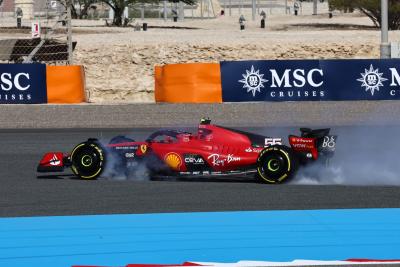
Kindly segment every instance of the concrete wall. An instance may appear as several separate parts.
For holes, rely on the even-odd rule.
[[[13,13],[15,9],[14,4],[14,0],[4,0],[3,3],[2,7],[1,12],[11,12]]]
[[[345,101],[343,102],[295,102],[273,103],[236,103],[214,104],[147,104],[103,105],[93,104],[71,105],[0,105],[0,128],[4,129],[25,128],[116,128],[172,126],[195,126],[201,117],[210,117],[215,123],[227,126],[270,127],[277,126],[310,126],[314,127],[321,126],[374,125],[400,125],[400,101],[394,101]]]

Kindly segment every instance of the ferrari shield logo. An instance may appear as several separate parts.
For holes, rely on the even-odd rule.
[[[143,144],[140,146],[140,149],[143,155],[144,154],[145,154],[147,150],[147,145]]]

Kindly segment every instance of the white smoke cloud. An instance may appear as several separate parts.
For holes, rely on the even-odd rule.
[[[322,164],[312,164],[300,169],[296,176],[291,182],[295,184],[304,184],[327,185],[331,184],[338,185],[393,185],[400,186],[400,162],[399,158],[400,144],[399,139],[400,127],[376,126],[366,126],[364,127],[341,127],[336,129],[332,129],[330,133],[339,135],[336,147],[336,152],[329,167],[322,166]]]

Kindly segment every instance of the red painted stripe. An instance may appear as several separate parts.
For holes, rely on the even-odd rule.
[[[354,262],[400,262],[400,259],[395,259],[385,260],[369,259],[348,259],[345,261]]]

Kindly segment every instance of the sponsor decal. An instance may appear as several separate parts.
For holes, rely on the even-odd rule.
[[[243,83],[243,88],[252,93],[253,98],[256,97],[256,92],[261,93],[261,88],[264,88],[264,84],[270,81],[269,86],[270,90],[268,93],[271,98],[287,97],[291,98],[296,97],[323,97],[325,94],[324,90],[310,90],[306,91],[302,90],[279,90],[282,88],[302,88],[306,86],[314,89],[319,88],[324,84],[323,78],[324,74],[322,69],[314,68],[309,70],[303,69],[285,69],[282,73],[276,69],[269,69],[267,73],[270,75],[270,80],[264,78],[264,74],[257,70],[257,72],[252,64],[250,71],[246,69],[246,73],[241,75],[244,78],[237,82]]]
[[[314,141],[314,139],[312,138],[303,138],[291,137],[292,142],[307,143],[313,143]]]
[[[54,154],[52,158],[49,162],[50,165],[55,166],[59,166],[61,164],[61,160],[59,159],[58,158],[56,154]]]
[[[240,161],[241,159],[240,157],[236,157],[232,155],[234,154],[228,154],[227,161],[228,163],[233,162]]]
[[[365,73],[360,73],[362,77],[356,80],[362,83],[360,87],[365,87],[366,92],[370,91],[372,97],[374,95],[375,91],[379,91],[379,88],[384,86],[383,82],[389,80],[383,77],[383,73],[380,73],[378,68],[374,69],[373,65],[371,64],[369,69],[365,69]]]
[[[208,165],[202,157],[202,156],[195,154],[186,154],[185,153],[184,158],[185,165],[188,171],[201,171],[205,169]]]
[[[213,166],[225,166],[225,163],[229,164],[229,163],[233,162],[237,162],[241,160],[241,158],[240,157],[236,157],[232,154],[227,154],[229,155],[225,158],[222,158],[221,155],[217,154],[213,154],[209,156],[208,159],[210,159]]]
[[[164,160],[165,163],[171,168],[175,170],[177,170],[181,167],[182,163],[182,159],[181,159],[180,155],[174,152],[169,152],[169,153],[165,155]]]
[[[114,148],[117,150],[136,150],[137,148],[137,146],[118,146]]]
[[[0,77],[1,87],[0,100],[5,101],[16,101],[14,102],[23,101],[29,101],[32,99],[32,95],[27,91],[31,86],[31,77],[29,73],[18,73],[13,76],[12,73],[1,73]]]
[[[331,136],[327,135],[329,136],[325,136],[321,145],[321,151],[335,151],[336,145],[337,136]]]
[[[220,62],[221,68],[222,92],[224,102],[271,101],[307,101],[328,100],[332,101],[343,100],[387,100],[396,99],[400,101],[400,59],[387,59],[383,60],[286,60],[226,61]]]
[[[251,92],[254,98],[256,94],[256,92],[261,92],[261,88],[264,88],[264,84],[262,84],[269,81],[263,78],[264,74],[259,74],[260,70],[255,71],[255,69],[253,65],[252,64],[250,71],[246,69],[246,74],[242,74],[243,79],[239,80],[240,83],[243,83],[243,89],[247,89],[247,93]]]
[[[290,137],[289,140],[291,147],[297,151],[311,153],[312,158],[316,159],[318,155],[318,151],[323,151],[324,149],[320,148],[319,150],[316,146],[316,138],[300,138]],[[325,149],[326,152],[332,149]],[[305,156],[309,157],[309,154]]]
[[[0,104],[17,104],[21,103],[25,104],[34,103],[47,103],[46,78],[46,66],[43,64],[0,64]]]
[[[142,144],[141,146],[140,144],[140,151],[143,153],[141,154],[145,154],[147,150],[147,145],[146,144]]]
[[[211,159],[211,162],[213,166],[224,166],[225,160],[226,159],[221,160],[219,154],[213,154],[209,156],[208,159]]]
[[[300,143],[301,144],[297,143],[292,144],[292,147],[295,148],[309,148],[310,146],[306,144]]]
[[[265,73],[260,73],[260,69],[256,70],[252,64],[250,71],[246,69],[246,73],[242,75],[243,79],[237,81],[243,84],[243,88],[247,89],[247,93],[251,92],[253,97],[256,97],[256,92],[261,93],[261,88],[264,88],[264,83],[270,82],[268,87],[273,88],[269,93],[271,97],[286,97],[284,96],[294,97],[296,94],[300,96],[302,95],[309,96],[324,96],[324,91],[315,90],[311,91],[292,90],[287,92],[273,89],[276,88],[301,88],[305,86],[309,86],[312,88],[318,88],[322,86],[324,82],[323,79],[324,74],[322,69],[314,68],[309,70],[303,69],[285,69],[285,71],[281,72],[276,69],[271,69],[267,72],[270,76],[270,80],[264,78]]]
[[[265,138],[265,145],[266,147],[274,145],[282,145],[282,138]]]
[[[193,155],[189,154],[190,155],[185,155],[184,162],[185,160],[185,164],[186,163],[197,165],[203,165],[204,163],[203,157],[202,159],[201,156],[197,155]]]
[[[336,141],[334,136],[325,136],[323,140],[323,142],[322,147],[325,148],[334,148],[336,145]]]
[[[311,138],[303,138],[291,137],[290,140],[291,146],[294,148],[313,148],[314,146],[315,139]]]
[[[245,151],[245,152],[252,153],[259,153],[264,149],[262,148],[254,148],[248,147],[250,148],[246,148]]]

